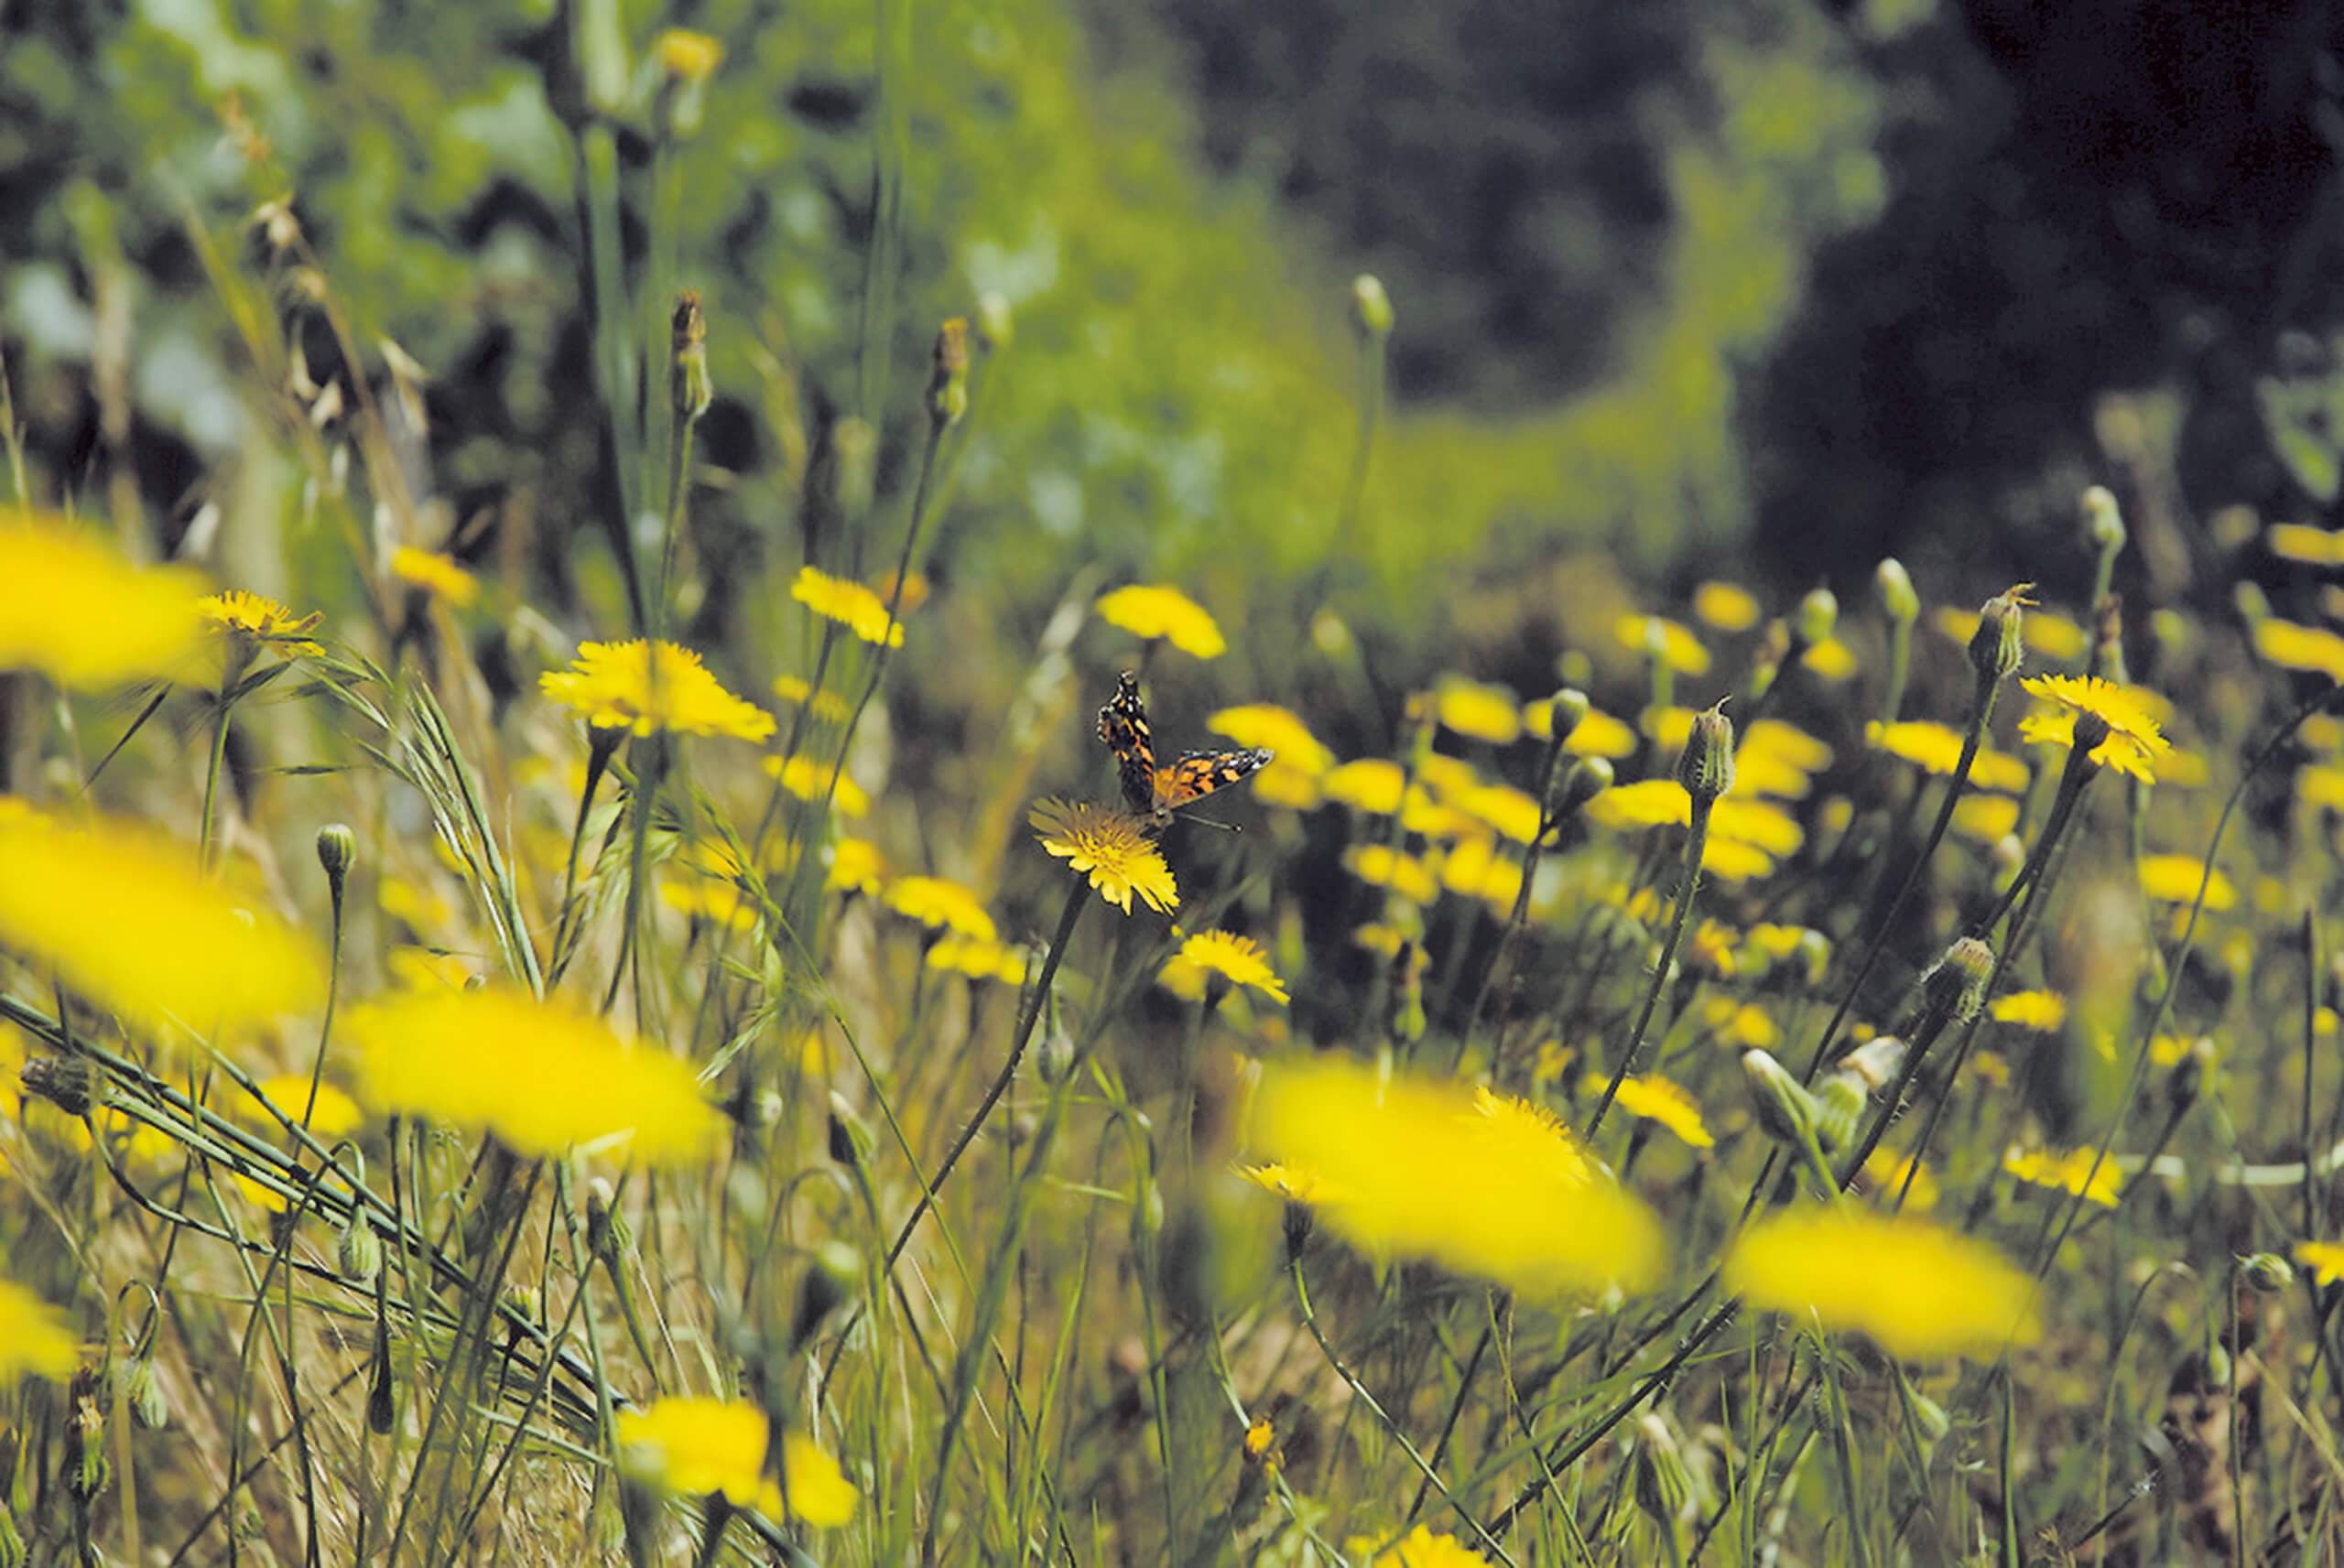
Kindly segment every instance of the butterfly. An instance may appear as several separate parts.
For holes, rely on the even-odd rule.
[[[1120,785],[1130,810],[1162,827],[1178,809],[1245,779],[1273,759],[1273,752],[1264,749],[1186,752],[1161,767],[1156,762],[1152,733],[1134,673],[1122,672],[1114,697],[1100,709],[1098,735],[1116,756]]]

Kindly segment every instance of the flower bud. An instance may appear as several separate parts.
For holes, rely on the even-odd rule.
[[[828,1124],[828,1150],[830,1160],[852,1170],[863,1167],[873,1142],[870,1133],[840,1096],[832,1092]]]
[[[1676,771],[1677,779],[1695,799],[1697,810],[1731,791],[1734,775],[1734,738],[1731,721],[1723,714],[1723,702],[1697,715]]]
[[[1691,1491],[1690,1478],[1680,1446],[1664,1421],[1648,1411],[1637,1417],[1639,1433],[1635,1450],[1633,1495],[1639,1509],[1665,1530],[1673,1527]]]
[[[1990,946],[1974,937],[1962,937],[1950,946],[1938,961],[1924,973],[1920,983],[1926,1012],[1940,1029],[1948,1022],[1966,1023],[1980,1011],[1994,967],[1994,955]]]
[[[2074,719],[2072,746],[2074,755],[2089,758],[2107,741],[2112,731],[2109,721],[2099,714],[2087,709],[2078,712]]]
[[[1351,284],[1351,318],[1354,328],[1365,341],[1379,341],[1388,338],[1393,329],[1394,314],[1386,291],[1378,278],[1369,274],[1361,274]]]
[[[2177,1117],[2195,1104],[2202,1090],[2205,1067],[2204,1053],[2194,1046],[2183,1054],[2171,1070],[2165,1083],[2165,1099],[2169,1115]]]
[[[1014,341],[1014,314],[1010,300],[1000,292],[989,290],[980,295],[976,308],[976,327],[980,350],[989,354],[1006,350]]]
[[[382,1247],[380,1239],[368,1219],[362,1214],[354,1213],[337,1235],[337,1270],[345,1280],[360,1284],[372,1283],[379,1271],[382,1261]]]
[[[2116,499],[2106,487],[2095,485],[2086,489],[2081,497],[2080,513],[2086,536],[2096,551],[2107,555],[2122,550],[2127,541],[2127,533]]]
[[[73,1497],[85,1504],[103,1492],[111,1478],[111,1469],[105,1455],[103,1407],[99,1394],[100,1382],[94,1371],[85,1367],[75,1375],[71,1390],[71,1414],[65,1425],[64,1469],[67,1487]]]
[[[1573,687],[1564,687],[1554,693],[1549,707],[1549,732],[1556,742],[1559,743],[1567,740],[1587,718],[1591,705],[1586,693]]]
[[[1803,647],[1813,647],[1829,640],[1835,633],[1838,611],[1836,596],[1827,588],[1818,587],[1803,597],[1797,611],[1796,631],[1798,643]]]
[[[2276,1293],[2288,1288],[2294,1281],[2295,1267],[2286,1258],[2266,1251],[2237,1259],[2240,1275],[2252,1291],[2264,1294]]]
[[[968,326],[965,319],[955,317],[945,321],[939,330],[933,349],[930,376],[926,392],[927,406],[932,424],[939,429],[954,424],[966,413],[968,403],[967,381],[969,369]]]
[[[835,1239],[819,1244],[809,1256],[805,1272],[800,1276],[788,1338],[792,1355],[803,1347],[834,1310],[854,1294],[859,1285],[858,1260],[852,1247]]]
[[[1899,560],[1893,557],[1883,558],[1875,569],[1875,580],[1884,607],[1891,618],[1900,623],[1910,624],[1917,619],[1920,608],[1916,591],[1906,569]]]
[[[121,1374],[124,1399],[137,1426],[145,1430],[159,1430],[168,1424],[170,1412],[169,1403],[160,1386],[157,1371],[152,1355],[143,1354],[131,1357]]]
[[[319,828],[315,840],[316,854],[337,895],[355,859],[355,838],[353,829],[345,824],[334,823]]]
[[[1593,798],[1612,785],[1616,774],[1609,760],[1599,757],[1581,759],[1565,772],[1549,798],[1546,808],[1549,825],[1559,824],[1576,816]]]
[[[713,399],[706,355],[706,320],[697,290],[686,289],[678,292],[671,319],[670,398],[674,414],[687,422],[696,420],[705,414]]]
[[[1998,683],[2017,670],[2023,656],[2023,607],[2033,602],[2024,596],[2033,584],[2024,582],[1990,600],[1981,607],[1979,625],[1968,646],[1969,658],[1981,686]]]
[[[376,1435],[387,1435],[391,1431],[396,1422],[396,1404],[387,1328],[386,1324],[378,1313],[375,1325],[366,1411],[366,1422],[369,1431]]]
[[[1815,1129],[1817,1106],[1813,1096],[1769,1053],[1759,1047],[1744,1051],[1741,1062],[1760,1127],[1778,1141],[1794,1145],[1803,1142]]]
[[[83,1057],[37,1056],[26,1059],[19,1071],[19,1084],[25,1093],[49,1100],[71,1117],[88,1117],[94,1104],[103,1104],[103,1086],[95,1065]]]

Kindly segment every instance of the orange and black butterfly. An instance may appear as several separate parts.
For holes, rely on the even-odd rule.
[[[1116,756],[1121,788],[1130,810],[1161,827],[1178,809],[1243,780],[1273,759],[1273,752],[1265,749],[1186,752],[1160,767],[1156,762],[1152,733],[1134,673],[1122,673],[1114,697],[1099,710],[1099,736]]]

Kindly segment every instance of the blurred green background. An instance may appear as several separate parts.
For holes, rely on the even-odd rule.
[[[1778,0],[1338,5],[1332,0],[863,0],[443,6],[182,0],[98,6],[16,2],[0,13],[0,222],[7,375],[41,497],[103,512],[157,552],[195,541],[227,580],[324,601],[350,539],[318,523],[319,432],[360,396],[414,393],[396,453],[426,547],[453,547],[576,635],[624,631],[610,542],[620,491],[599,410],[585,148],[605,137],[624,200],[619,239],[635,339],[657,349],[673,287],[705,295],[718,404],[700,431],[689,636],[754,651],[800,560],[874,575],[891,565],[922,426],[917,396],[936,322],[993,297],[1015,333],[988,365],[929,558],[951,633],[910,654],[925,679],[978,681],[970,638],[1024,664],[1070,584],[1177,580],[1231,624],[1239,680],[1278,692],[1317,611],[1335,611],[1396,683],[1443,659],[1537,692],[1612,609],[1738,572],[1782,602],[1819,580],[1855,599],[1881,553],[1901,553],[1931,595],[1973,599],[2020,578],[2079,588],[2072,498],[2095,479],[2118,487],[2160,600],[2187,590],[2217,507],[2309,517],[2336,500],[2339,16],[2326,5]],[[1386,413],[1356,519],[1342,504],[1358,437],[1361,366],[1346,301],[1356,272],[1380,276],[1394,302]],[[857,416],[879,430],[869,536],[837,534],[838,429]],[[668,27],[706,32],[724,51],[688,127],[653,45]],[[288,253],[264,220],[278,201],[302,236]]]

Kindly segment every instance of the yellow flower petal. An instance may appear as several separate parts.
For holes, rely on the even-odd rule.
[[[198,605],[204,585],[201,577],[183,568],[136,568],[94,532],[68,525],[61,519],[13,512],[0,514],[0,581],[14,586],[0,597],[0,670],[38,669],[67,688],[97,691],[143,678],[209,678],[201,665],[206,647]]]
[[[1091,889],[1129,915],[1134,892],[1156,911],[1169,914],[1179,898],[1173,876],[1138,818],[1105,807],[1049,798],[1038,802],[1029,813],[1029,823],[1036,829],[1039,841],[1050,854],[1067,860],[1074,871],[1088,874]]]
[[[1106,593],[1094,604],[1094,611],[1103,621],[1147,640],[1165,639],[1182,651],[1203,660],[1217,657],[1226,650],[1225,639],[1210,614],[1182,592],[1167,585],[1133,585]]]
[[[2031,1281],[1985,1245],[1916,1219],[1851,1207],[1795,1212],[1755,1227],[1731,1254],[1725,1270],[1728,1287],[1757,1307],[1810,1316],[1825,1329],[1858,1329],[1900,1357],[1933,1358],[1956,1353],[1991,1355],[2010,1340],[2029,1341],[2039,1332],[2030,1305]]]
[[[889,647],[901,647],[905,633],[899,614],[891,618],[887,602],[863,583],[832,577],[807,565],[800,569],[791,587],[791,597],[822,617],[846,626],[863,642],[877,644],[883,642]]]
[[[664,730],[697,734],[731,736],[754,742],[767,739],[776,728],[773,717],[725,691],[692,651],[667,642],[657,643],[654,654],[641,639],[621,643],[584,643],[569,668],[539,676],[542,694],[598,728],[626,728],[640,736]]]
[[[61,1384],[72,1375],[79,1355],[79,1344],[62,1314],[27,1289],[0,1278],[0,1390],[12,1389],[20,1377],[29,1373]]]

